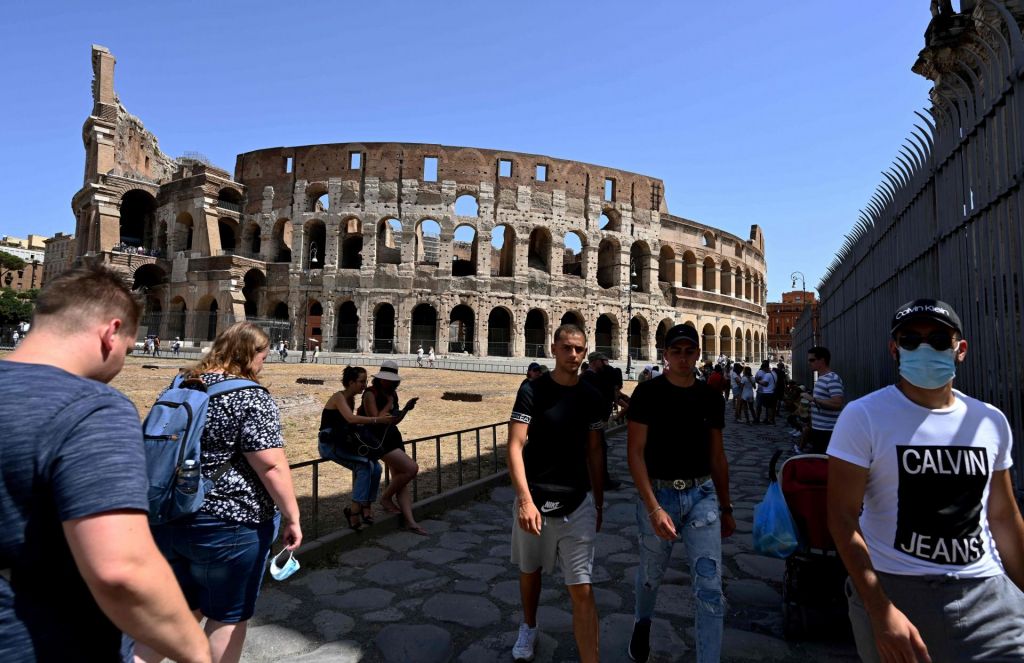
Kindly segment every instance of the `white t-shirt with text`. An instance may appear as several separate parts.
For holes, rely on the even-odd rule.
[[[967,578],[988,577],[1004,573],[988,524],[987,508],[992,472],[1012,467],[1012,436],[1006,417],[997,408],[954,390],[956,401],[950,408],[931,410],[909,400],[896,386],[888,386],[850,403],[840,415],[826,453],[869,470],[860,525],[875,570],[900,575],[954,575]]]

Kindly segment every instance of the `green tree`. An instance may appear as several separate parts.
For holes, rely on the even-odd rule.
[[[9,289],[4,289],[0,296],[0,325],[9,325],[24,321],[28,321],[31,317],[32,311],[32,305],[30,301],[25,299],[19,298],[13,290]]]
[[[14,255],[0,250],[0,285],[5,286],[9,286],[9,281],[13,280],[13,272],[23,270],[26,266],[25,261]]]

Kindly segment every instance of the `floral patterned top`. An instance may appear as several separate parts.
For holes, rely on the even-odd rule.
[[[206,497],[200,511],[227,521],[254,524],[264,522],[274,517],[276,506],[254,470],[242,454],[274,448],[283,448],[279,410],[266,388],[249,388],[227,393],[210,400],[202,440],[201,473],[208,478],[227,461],[231,466],[218,480]],[[217,373],[202,373],[199,378],[207,385],[238,377]]]

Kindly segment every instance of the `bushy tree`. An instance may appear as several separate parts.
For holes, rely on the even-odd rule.
[[[0,325],[9,325],[30,320],[32,312],[32,305],[31,300],[20,298],[14,290],[5,287],[0,295]]]

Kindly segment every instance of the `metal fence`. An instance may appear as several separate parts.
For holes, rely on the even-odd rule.
[[[896,368],[886,349],[890,320],[897,306],[916,297],[933,297],[950,303],[960,315],[970,348],[965,364],[958,368],[956,387],[997,406],[1008,416],[1017,441],[1024,440],[1024,329],[1021,306],[1024,271],[1024,193],[1019,186],[1024,178],[1024,42],[1020,26],[1001,1],[979,0],[970,15],[936,17],[926,34],[927,45],[914,69],[937,81],[931,95],[932,109],[918,115],[921,120],[889,170],[821,282],[820,335],[852,398],[893,382]],[[806,350],[810,320],[801,318],[794,340],[794,357]],[[1024,476],[1024,443],[1014,446],[1015,478],[1019,487]]]
[[[504,421],[477,427],[413,439],[405,442],[410,455],[421,469],[412,483],[413,502],[463,486],[467,483],[498,473],[506,468],[506,458],[503,450],[507,442],[508,422]],[[347,526],[341,511],[347,505],[351,492],[351,471],[331,461],[319,458],[291,465],[299,497],[303,529],[312,539]],[[385,471],[384,484],[390,482],[389,474]]]

